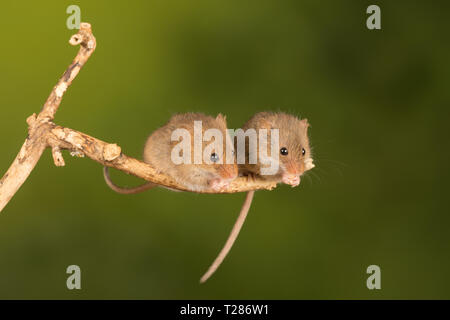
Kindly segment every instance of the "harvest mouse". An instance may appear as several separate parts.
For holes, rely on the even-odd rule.
[[[262,142],[258,133],[260,129],[267,129],[267,154],[272,158],[271,143],[272,136],[271,129],[278,129],[279,137],[279,141],[278,164],[276,172],[270,175],[266,175],[262,174],[262,168],[266,165],[262,162],[260,151],[253,155],[258,161],[254,164],[249,163],[249,159],[256,150],[249,150],[249,145],[246,141],[246,156],[245,163],[239,166],[240,172],[259,176],[269,180],[273,180],[294,186],[298,186],[300,182],[300,176],[306,171],[314,168],[309,142],[307,130],[309,126],[307,119],[300,119],[295,116],[281,112],[261,112],[252,116],[244,125],[242,129],[245,131],[249,129],[255,129],[257,134],[258,148],[260,147]]]
[[[246,175],[250,178],[257,176],[261,178],[273,180],[294,186],[300,185],[300,177],[304,172],[313,168],[314,166],[308,139],[307,130],[309,125],[306,119],[301,120],[294,116],[285,113],[261,112],[256,114],[245,123],[243,127],[244,132],[250,129],[254,129],[256,133],[257,148],[250,150],[249,141],[245,140],[245,163],[239,163],[239,171],[240,175]],[[243,225],[251,205],[255,191],[253,190],[248,192],[240,213],[226,242],[219,254],[207,271],[200,280],[202,284],[211,277],[221,264],[231,249]],[[271,138],[270,129],[278,129],[279,136],[278,143],[280,149],[275,152],[279,152],[276,171],[271,175],[262,175],[262,169],[265,164],[261,161],[259,150],[263,141],[260,142],[259,129],[266,129],[268,134],[266,146],[267,150],[267,155],[272,155],[271,150]],[[238,153],[238,162],[239,160],[239,141],[235,140],[236,144],[235,149]],[[257,160],[255,164],[248,163],[252,157]]]
[[[218,191],[228,186],[231,181],[237,177],[238,173],[238,169],[235,159],[229,164],[225,159],[227,148],[233,150],[234,147],[231,139],[225,139],[228,135],[226,121],[226,117],[220,114],[215,118],[201,113],[185,113],[173,115],[170,119],[167,124],[153,132],[148,138],[145,144],[143,154],[143,161],[151,165],[160,172],[169,176],[181,185],[192,191],[200,191],[210,189]],[[194,154],[196,147],[194,144],[195,139],[194,132],[199,133],[206,139],[205,132],[209,129],[214,129],[218,130],[223,138],[222,150],[211,149],[207,155],[208,161],[204,161],[204,151],[210,144],[204,141],[201,145],[201,163],[195,163]],[[189,158],[189,163],[182,163],[176,164],[173,160],[173,149],[180,141],[175,141],[171,138],[176,129],[180,129],[189,134],[190,143],[189,144],[191,155],[183,154],[184,150],[180,151],[178,155]],[[147,183],[135,188],[122,188],[114,184],[109,177],[107,166],[104,170],[105,181],[114,191],[126,194],[142,192],[158,185],[151,183]],[[197,131],[194,130],[194,121],[201,121],[201,130]]]

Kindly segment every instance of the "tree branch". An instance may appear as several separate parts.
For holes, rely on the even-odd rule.
[[[79,32],[71,37],[69,44],[81,46],[75,58],[53,89],[39,114],[34,114],[27,119],[28,127],[28,135],[20,151],[6,173],[0,181],[0,213],[29,176],[46,148],[51,148],[55,166],[64,166],[65,164],[61,151],[63,149],[70,150],[72,155],[85,156],[105,166],[112,167],[148,181],[174,189],[185,191],[190,191],[176,183],[171,177],[159,172],[150,165],[136,159],[129,157],[122,153],[121,148],[115,144],[110,144],[72,129],[62,127],[53,123],[55,114],[67,89],[96,48],[96,40],[92,33],[90,23],[81,23]],[[233,181],[228,188],[220,192],[210,190],[202,191],[202,193],[232,193],[263,189],[270,190],[276,187],[276,183],[259,179],[250,182],[244,176]]]
[[[50,131],[50,144],[59,148],[71,150],[81,156],[86,156],[104,166],[112,167],[145,180],[174,189],[185,191],[190,191],[176,182],[170,177],[160,172],[155,168],[144,162],[127,156],[121,152],[121,147],[115,144],[110,144],[80,132],[71,129],[53,125]],[[242,177],[234,180],[229,187],[221,192],[217,192],[213,190],[202,191],[202,193],[233,193],[259,189],[271,189],[275,187],[276,183],[265,181],[264,180],[248,181],[246,177]]]

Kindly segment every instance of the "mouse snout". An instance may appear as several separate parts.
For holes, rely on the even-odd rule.
[[[237,177],[238,173],[237,165],[234,164],[230,165],[232,164],[228,165],[224,165],[219,168],[218,172],[218,176],[210,181],[210,187],[214,190],[219,191],[229,186],[232,180],[233,180]]]
[[[300,177],[303,173],[305,170],[305,166],[303,162],[297,162],[292,160],[288,162],[286,162],[284,167],[284,171],[282,175],[282,182],[286,184],[290,185],[293,187],[298,186],[300,183]]]
[[[230,181],[234,179],[238,176],[238,169],[237,165],[233,164],[226,164],[220,167],[219,173],[222,179],[226,180],[230,180]]]
[[[298,176],[302,175],[305,170],[305,166],[303,162],[304,161],[298,162],[291,160],[285,164],[285,170],[286,174],[291,175]]]

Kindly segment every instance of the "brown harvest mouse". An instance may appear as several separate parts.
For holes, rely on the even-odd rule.
[[[233,151],[234,146],[231,139],[225,139],[228,135],[226,117],[220,114],[216,118],[200,113],[185,113],[173,115],[167,124],[153,132],[146,141],[143,153],[143,161],[151,165],[160,172],[166,174],[190,191],[200,191],[210,189],[217,191],[227,187],[229,183],[238,176],[238,168],[235,160],[226,162],[227,149]],[[104,172],[106,183],[116,192],[127,194],[142,192],[158,185],[149,183],[133,188],[122,188],[114,184],[110,178],[106,166]],[[217,150],[220,146],[206,149],[211,144],[201,141],[215,141],[216,137],[206,140],[208,129],[214,129],[223,137],[222,150]],[[175,163],[173,151],[176,146],[180,144],[181,139],[190,138],[187,144],[188,150],[184,155],[185,149],[176,153],[176,157],[184,157],[188,162]],[[181,131],[189,136],[177,136],[172,139],[174,132]],[[196,159],[194,155],[196,148],[200,157]],[[201,134],[200,140],[195,138],[195,134]],[[200,142],[200,150],[197,148]]]
[[[253,145],[257,148],[250,148],[251,143],[249,139],[241,139],[237,138],[235,148],[238,154],[239,171],[240,175],[246,175],[250,178],[258,177],[288,184],[294,187],[299,185],[300,181],[300,177],[304,172],[313,168],[314,166],[308,139],[307,130],[309,125],[306,119],[301,120],[294,116],[280,112],[276,113],[270,112],[261,112],[256,114],[245,123],[242,129],[245,132],[250,129],[254,129],[256,144]],[[219,267],[227,255],[234,243],[246,218],[252,202],[255,190],[247,192],[247,196],[239,215],[231,232],[224,246],[217,257],[207,271],[200,280],[201,284],[210,278]],[[262,161],[261,157],[260,148],[264,145],[268,152],[262,153],[274,158],[275,168],[270,175],[263,174],[264,168],[268,166],[267,161]],[[278,129],[278,138],[275,145],[280,149],[271,151],[272,140],[276,137],[270,133],[270,129]],[[239,147],[239,143],[244,144],[245,159],[245,163],[240,163],[239,154],[243,149]],[[259,129],[267,129],[267,140],[260,139]],[[254,163],[249,163],[252,158]]]
[[[300,182],[300,176],[306,171],[314,167],[308,136],[308,130],[309,124],[307,119],[300,119],[295,116],[281,112],[260,112],[251,117],[244,125],[242,129],[245,131],[249,129],[255,129],[257,134],[257,141],[258,151],[255,149],[250,150],[248,141],[246,141],[246,155],[245,164],[241,164],[239,167],[240,172],[255,175],[269,180],[273,180],[294,186],[298,186]],[[268,166],[262,161],[261,157],[260,146],[264,143],[258,133],[260,129],[267,129],[267,154],[269,158],[273,159],[277,166],[276,170],[270,174],[264,174],[263,169]],[[271,145],[273,136],[270,129],[278,129],[278,146],[279,150],[271,150]],[[252,156],[257,160],[256,163],[249,163]]]

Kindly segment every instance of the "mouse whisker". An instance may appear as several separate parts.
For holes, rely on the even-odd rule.
[[[308,173],[307,173],[302,176],[306,177],[311,187],[312,185],[313,187],[313,181],[311,177]]]
[[[320,162],[324,161],[325,162],[329,162],[333,164],[338,165],[345,167],[349,167],[349,165],[343,162],[335,160],[319,157],[318,157],[314,159],[315,161]]]

